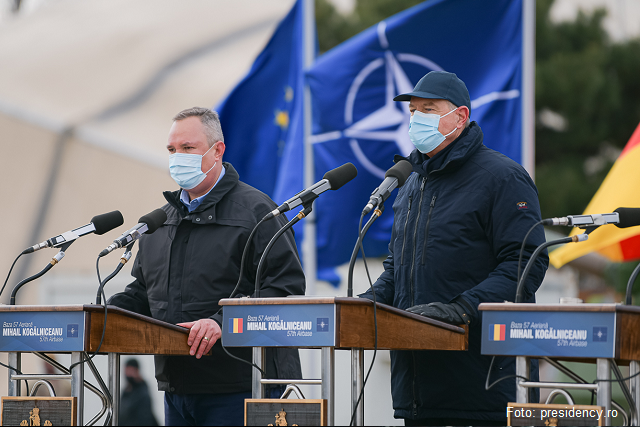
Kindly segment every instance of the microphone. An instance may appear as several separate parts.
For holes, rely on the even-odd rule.
[[[357,168],[351,163],[347,163],[325,173],[322,180],[314,184],[308,188],[298,193],[275,209],[264,217],[263,221],[271,219],[300,205],[316,199],[319,195],[328,190],[337,190],[357,176]]]
[[[100,252],[99,257],[103,257],[116,249],[127,245],[139,239],[144,234],[151,234],[154,232],[166,221],[167,217],[166,213],[161,209],[157,209],[139,218],[139,223],[135,226],[121,235],[119,238],[115,239],[113,243],[102,251]]]
[[[373,208],[378,206],[386,200],[394,189],[403,186],[406,180],[412,172],[413,167],[409,161],[401,160],[387,171],[385,174],[385,178],[380,186],[373,191],[369,202],[365,207],[362,214],[365,215],[370,212]]]
[[[612,224],[619,228],[625,228],[640,225],[640,208],[618,208],[612,213],[585,215],[579,215],[556,218],[551,218],[543,220],[542,225],[559,225],[572,226],[582,228]]]
[[[32,253],[44,248],[56,248],[73,241],[84,235],[92,233],[99,235],[104,234],[123,224],[124,220],[121,212],[118,210],[95,216],[92,218],[90,223],[81,227],[68,231],[60,235],[51,238],[24,250],[23,254]]]

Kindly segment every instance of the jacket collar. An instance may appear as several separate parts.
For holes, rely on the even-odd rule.
[[[232,189],[239,183],[239,175],[233,166],[227,162],[223,162],[226,171],[224,176],[210,192],[206,196],[202,201],[202,203],[190,214],[196,214],[207,210],[216,204]],[[180,194],[181,190],[175,191],[165,191],[163,194],[168,203],[179,212],[182,218],[186,217],[189,213],[187,208],[180,200]]]
[[[477,123],[473,120],[468,128],[463,131],[461,135],[448,146],[440,152],[431,158],[415,149],[408,157],[395,156],[394,161],[398,161],[404,159],[409,161],[413,166],[413,171],[424,177],[428,176],[431,173],[452,172],[460,168],[483,144],[483,135],[482,131]]]

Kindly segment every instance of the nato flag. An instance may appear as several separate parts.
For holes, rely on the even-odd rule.
[[[384,177],[385,171],[392,166],[394,154],[408,155],[414,148],[408,136],[409,115],[407,103],[392,101],[395,95],[410,92],[421,77],[431,70],[443,70],[456,73],[467,85],[471,99],[471,120],[477,121],[483,130],[485,144],[521,163],[522,4],[522,0],[494,0],[489,2],[473,0],[432,0],[416,6],[377,24],[321,56],[307,74],[312,95],[314,159],[317,180],[326,171],[347,162],[354,162],[360,173],[353,182],[339,191],[323,195],[322,203],[316,202],[318,266],[319,277],[331,279],[331,268],[348,261],[356,239],[358,220],[372,190],[376,188]],[[380,256],[387,253],[393,218],[390,209],[393,199],[386,201],[389,211],[370,229],[364,244],[368,256]]]

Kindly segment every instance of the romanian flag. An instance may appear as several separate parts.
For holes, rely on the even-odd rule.
[[[505,341],[506,325],[504,324],[491,324],[489,328],[489,340],[492,341]]]
[[[243,319],[241,318],[229,318],[229,332],[232,333],[243,333]]]
[[[592,214],[613,212],[617,207],[640,207],[640,191],[638,185],[640,181],[640,125],[639,125],[600,187],[587,207],[584,214]],[[550,261],[553,266],[558,268],[571,261],[588,253],[595,251],[615,262],[630,261],[640,259],[640,227],[619,228],[609,225],[599,228],[590,234],[588,241],[577,244],[566,245],[550,253]],[[572,231],[571,235],[582,233],[584,231],[576,228]]]

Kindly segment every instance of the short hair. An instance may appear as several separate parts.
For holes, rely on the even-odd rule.
[[[173,117],[173,121],[178,121],[183,120],[189,117],[199,117],[201,122],[203,125],[205,134],[207,138],[208,147],[214,146],[215,142],[220,141],[224,142],[224,138],[219,118],[218,113],[208,108],[196,107],[187,109],[183,110]]]
[[[458,107],[450,101],[449,100],[445,100],[448,104],[448,105],[451,110],[451,111],[457,109]],[[465,128],[469,127],[470,123],[470,118],[469,116],[465,124]]]
[[[133,367],[137,369],[139,369],[139,363],[137,359],[133,358],[128,360],[127,361],[125,366],[128,367]]]

